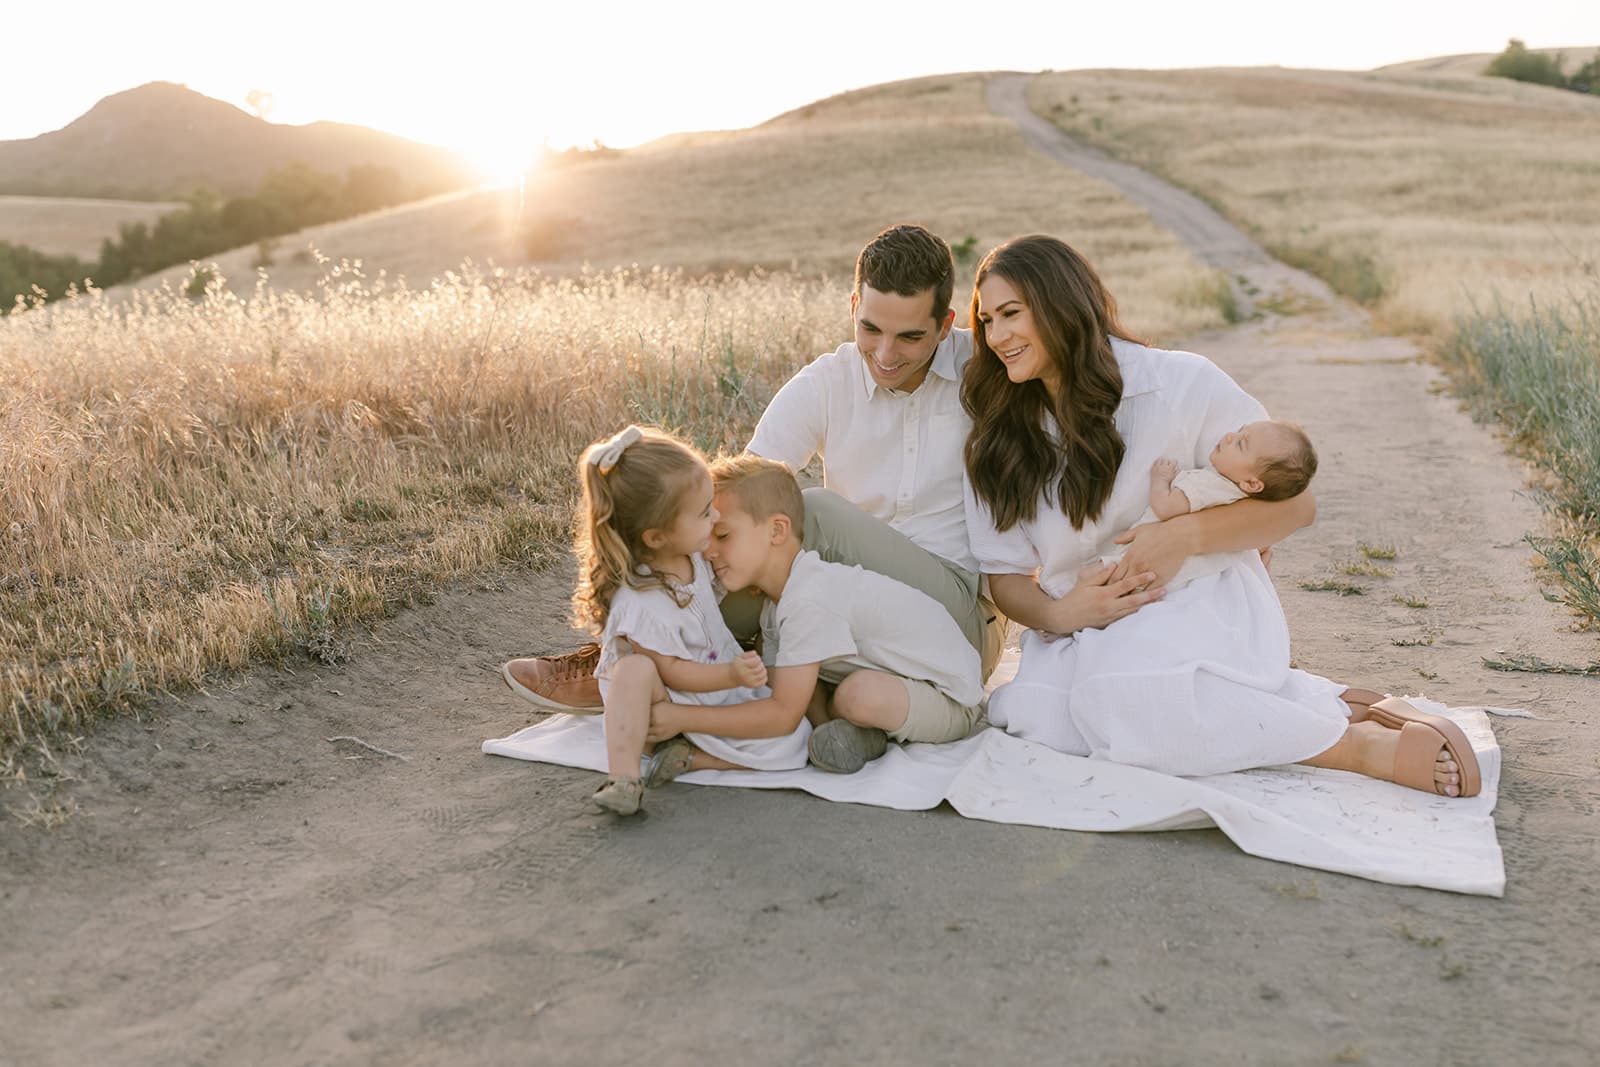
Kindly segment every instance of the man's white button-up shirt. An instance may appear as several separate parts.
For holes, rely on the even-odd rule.
[[[900,532],[921,547],[971,572],[978,568],[968,540],[962,496],[963,447],[971,425],[959,400],[959,377],[972,351],[971,332],[957,327],[939,345],[923,382],[910,392],[881,388],[873,379],[856,344],[848,341],[834,352],[817,357],[781,388],[761,417],[747,450],[766,458],[781,461],[798,471],[819,453],[823,459],[824,485]]]

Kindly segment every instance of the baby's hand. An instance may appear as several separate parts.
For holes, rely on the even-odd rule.
[[[1167,458],[1158,459],[1152,466],[1151,477],[1153,482],[1163,484],[1170,484],[1179,469],[1175,460]]]
[[[759,687],[767,683],[767,669],[757,652],[744,650],[730,665],[737,685],[752,688]]]

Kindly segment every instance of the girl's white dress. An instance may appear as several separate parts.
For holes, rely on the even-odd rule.
[[[1332,747],[1346,728],[1348,708],[1339,698],[1345,686],[1290,667],[1289,635],[1281,604],[1256,551],[1195,557],[1205,574],[1107,627],[1053,639],[1026,631],[1016,680],[994,690],[987,707],[990,724],[1070,754],[1106,759],[1177,775],[1203,775],[1300,761]],[[1043,591],[1058,598],[1074,587],[1079,569],[1119,549],[1113,538],[1136,524],[1148,503],[1150,467],[1163,456],[1176,458],[1181,466],[1204,466],[1214,443],[1227,431],[1267,416],[1260,405],[1203,356],[1112,341],[1125,386],[1115,421],[1127,447],[1110,496],[1098,519],[1076,531],[1055,502],[1041,500],[1035,518],[1001,534],[967,483],[966,504],[972,546],[984,573],[1035,574]]]
[[[601,654],[596,673],[603,701],[608,697],[610,670],[620,658],[633,652],[635,643],[657,653],[699,663],[726,663],[741,652],[718,607],[722,595],[709,566],[699,553],[693,555],[694,576],[688,605],[680,607],[668,590],[660,588],[636,589],[625,585],[614,592],[600,641]],[[684,735],[706,753],[745,767],[760,770],[789,770],[806,766],[810,723],[803,719],[795,732],[775,738],[733,739],[698,733]],[[743,687],[705,692],[686,692],[669,688],[668,692],[675,703],[709,706],[729,705],[767,698],[771,690],[764,686],[755,689]]]

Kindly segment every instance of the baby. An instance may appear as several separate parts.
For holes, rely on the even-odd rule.
[[[1276,502],[1294,497],[1306,488],[1317,469],[1317,456],[1307,436],[1297,425],[1273,420],[1261,420],[1224,435],[1210,455],[1208,467],[1181,471],[1174,460],[1160,459],[1151,468],[1150,510],[1140,522],[1156,521],[1249,497]]]
[[[1152,465],[1149,507],[1134,525],[1143,525],[1201,509],[1231,503],[1246,496],[1273,501],[1289,499],[1306,489],[1317,468],[1317,454],[1303,430],[1291,423],[1263,419],[1224,435],[1211,453],[1207,467],[1180,471],[1175,461],[1163,458]],[[1166,587],[1170,591],[1196,578],[1222,570],[1235,556],[1231,553],[1216,553],[1188,558]],[[1116,554],[1102,557],[1104,563],[1116,562],[1126,550],[1119,548]]]

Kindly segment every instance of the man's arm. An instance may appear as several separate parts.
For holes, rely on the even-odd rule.
[[[652,741],[661,741],[683,732],[706,733],[729,738],[760,738],[785,736],[794,731],[805,714],[812,695],[817,686],[820,663],[772,668],[770,672],[772,696],[765,699],[724,706],[679,705],[664,702],[653,705],[648,738]]]
[[[769,401],[745,450],[762,457],[785,463],[795,472],[804,468],[822,447],[827,423],[828,396],[821,361],[828,357],[820,357],[792,376]]]
[[[1190,555],[1261,549],[1274,544],[1314,521],[1316,512],[1314,496],[1308,489],[1291,499],[1273,502],[1249,499],[1180,516],[1164,522],[1136,527],[1116,538],[1116,542],[1130,546],[1110,579],[1116,581],[1136,572],[1154,573],[1156,585],[1170,580]]]

